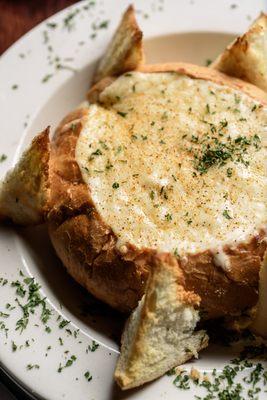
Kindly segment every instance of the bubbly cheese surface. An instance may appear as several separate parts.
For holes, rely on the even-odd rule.
[[[77,143],[76,158],[97,209],[105,222],[111,227],[118,238],[117,246],[123,250],[128,242],[140,247],[152,248],[181,255],[219,246],[226,242],[239,242],[245,240],[267,224],[266,200],[267,196],[266,155],[267,109],[243,93],[225,86],[172,73],[134,73],[122,75],[101,93],[99,104],[89,106],[87,119]]]

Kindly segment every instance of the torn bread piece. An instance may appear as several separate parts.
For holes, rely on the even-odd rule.
[[[14,223],[22,225],[31,225],[41,223],[43,220],[48,198],[48,193],[49,181],[48,177],[49,171],[50,146],[49,137],[49,127],[33,139],[29,148],[25,151],[20,159],[13,169],[9,172],[1,183],[0,190],[0,219],[11,219]]]
[[[197,357],[199,351],[208,345],[208,337],[203,330],[195,331],[199,316],[197,308],[201,299],[195,293],[184,290],[184,278],[177,261],[174,257],[167,253],[153,257],[150,277],[149,277],[145,294],[137,307],[133,312],[126,324],[122,337],[121,353],[115,371],[115,379],[122,389],[129,389],[153,380],[163,375],[170,369],[182,364],[193,357]]]
[[[259,299],[256,311],[255,319],[254,319],[250,328],[254,333],[266,339],[267,339],[267,253],[266,251],[264,260],[260,270],[259,291]]]
[[[95,83],[107,76],[116,76],[128,71],[136,69],[144,60],[142,38],[143,34],[138,25],[136,20],[134,7],[130,5],[124,14],[120,23],[109,45],[105,55],[100,62],[92,82]]]
[[[266,91],[267,91],[267,14],[262,13],[245,34],[239,37],[225,49],[225,51],[211,64],[211,68],[215,69],[234,77],[240,78]]]

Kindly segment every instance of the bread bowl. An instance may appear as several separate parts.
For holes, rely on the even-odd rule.
[[[139,229],[146,229],[139,218],[137,228],[133,220],[127,229],[128,236],[136,230],[137,234],[128,241],[122,235],[122,225],[126,224],[113,214],[107,216],[107,210],[116,206],[104,198],[98,204],[91,198],[88,189],[98,191],[87,184],[88,174],[87,167],[106,171],[93,173],[92,179],[100,180],[101,186],[109,187],[108,196],[116,197],[116,204],[123,207],[118,196],[121,190],[111,187],[116,182],[121,183],[121,175],[130,161],[139,163],[136,169],[131,163],[123,180],[128,180],[132,169],[137,175],[144,167],[130,155],[141,154],[150,139],[132,138],[140,127],[129,131],[127,144],[129,152],[122,155],[129,161],[108,169],[108,157],[112,165],[117,157],[104,147],[115,139],[99,136],[96,142],[90,142],[92,128],[91,123],[107,124],[106,117],[116,126],[116,146],[121,146],[125,123],[129,129],[135,121],[141,120],[142,110],[148,102],[150,79],[162,81],[151,89],[157,92],[151,96],[154,102],[164,89],[167,103],[173,95],[167,96],[167,90],[177,90],[176,95],[181,94],[185,100],[175,104],[183,109],[181,118],[187,118],[189,96],[197,96],[197,90],[206,90],[205,99],[197,99],[195,104],[191,104],[195,114],[199,103],[201,120],[208,117],[210,125],[214,122],[212,118],[218,118],[217,127],[225,118],[238,124],[239,129],[243,129],[242,134],[247,134],[240,114],[233,111],[236,107],[236,98],[242,98],[241,103],[251,129],[259,117],[263,125],[266,115],[264,93],[250,85],[208,69],[184,64],[172,64],[165,66],[146,66],[134,73],[121,76],[99,94],[101,106],[96,104],[76,111],[63,120],[56,132],[52,144],[50,169],[51,175],[51,197],[50,210],[47,217],[51,239],[58,254],[70,273],[82,284],[96,296],[122,311],[128,311],[135,307],[143,291],[149,268],[149,249],[173,252],[177,249],[188,287],[198,293],[202,299],[201,306],[209,318],[229,314],[234,315],[254,305],[257,299],[258,274],[266,246],[264,197],[261,198],[264,219],[252,234],[239,241],[237,237],[227,242],[223,253],[219,249],[229,236],[229,231],[233,229],[236,220],[222,216],[224,208],[219,212],[220,223],[226,227],[225,237],[216,240],[211,239],[207,247],[198,246],[196,251],[189,249],[183,252],[175,240],[169,247],[167,239],[158,246],[153,246],[151,241],[141,240]],[[238,180],[238,170],[251,171],[251,166],[233,162],[223,167],[213,166],[206,174],[199,174],[190,159],[190,171],[185,178],[179,174],[178,165],[173,172],[168,174],[167,185],[176,185],[173,175],[188,182],[187,190],[200,190],[199,183],[206,180],[213,187],[215,177],[222,180],[225,192]],[[171,112],[164,102],[164,108],[159,109],[160,118],[150,114],[143,122],[143,136],[147,135],[149,128],[154,135],[153,142],[162,147],[160,140],[167,142],[166,134],[159,130],[167,123],[161,120],[163,112]],[[184,203],[179,205],[180,209],[179,217],[183,222],[183,229],[188,231],[184,243],[192,243],[192,235],[198,235],[194,221],[188,225],[187,221],[193,216],[184,217],[186,213],[194,208],[194,203],[189,207]],[[231,109],[226,116],[225,110],[217,115],[207,114],[206,105],[210,104],[211,110],[214,97],[224,96],[229,95]],[[152,204],[149,194],[153,189],[156,195],[165,183],[149,182],[146,187],[147,199]],[[247,190],[250,180],[243,176],[237,194],[245,197],[245,202],[249,201],[243,192]],[[258,152],[253,145],[246,148],[250,155],[264,157],[266,149],[262,147]],[[242,212],[242,202],[236,205],[235,213]],[[137,110],[125,116],[126,111],[130,108],[129,104]],[[233,177],[227,177],[227,170],[230,166],[233,170]],[[264,173],[262,169],[261,193],[263,197]],[[154,240],[158,233],[161,223],[158,219]],[[201,122],[201,129],[206,133],[207,123]],[[164,227],[173,225],[173,221],[163,221]],[[151,159],[158,155],[155,148],[149,163],[154,166]],[[222,192],[221,207],[226,207]],[[107,204],[107,209],[99,211],[102,204]],[[244,259],[247,264],[246,268],[240,265]],[[111,110],[107,116],[103,106]],[[257,212],[250,214],[253,221]],[[212,198],[208,196],[208,204],[212,203]],[[245,214],[248,205],[243,203]],[[154,120],[156,129],[150,126]],[[255,104],[258,110],[251,111]],[[175,116],[170,125],[175,124]],[[86,164],[86,160],[91,157],[91,161]],[[131,90],[135,84],[135,93]],[[184,128],[180,140],[185,133]],[[83,147],[89,150],[85,153]],[[197,177],[191,176],[195,172]],[[175,214],[176,210],[169,213]]]
[[[184,282],[182,290],[192,293],[199,299],[195,305],[204,319],[225,316],[238,316],[258,302],[259,273],[266,251],[266,127],[267,93],[256,86],[212,69],[184,63],[173,63],[161,65],[141,65],[142,57],[136,57],[131,71],[121,74],[121,70],[107,64],[100,77],[96,73],[95,84],[88,93],[88,101],[71,113],[61,122],[54,135],[50,147],[47,133],[44,152],[36,151],[36,143],[42,142],[44,136],[38,136],[19,164],[3,183],[0,195],[0,211],[2,216],[24,225],[46,221],[54,248],[71,275],[95,296],[123,312],[129,312],[136,307],[144,292],[149,274],[159,254],[166,252],[174,257],[179,269],[179,278]],[[31,174],[31,163],[25,163],[35,153],[43,166],[37,174]],[[123,53],[128,60],[131,48]],[[19,179],[22,171],[27,183]]]

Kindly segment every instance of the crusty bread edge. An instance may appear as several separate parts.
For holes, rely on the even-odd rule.
[[[243,81],[237,78],[231,77],[219,71],[206,67],[199,66],[189,63],[179,62],[177,63],[153,64],[139,66],[136,70],[136,72],[149,73],[161,73],[166,72],[177,73],[181,75],[185,75],[190,77],[193,79],[199,79],[211,81],[220,85],[225,85],[237,90],[241,91],[249,96],[267,106],[267,93],[254,85]],[[93,86],[88,93],[88,98],[89,102],[93,103],[98,101],[100,93],[115,80],[113,79],[115,78],[109,77]]]
[[[23,153],[21,157],[13,169],[7,173],[5,179],[1,182],[0,193],[0,220],[11,219],[15,224],[24,225],[35,225],[43,222],[48,209],[49,193],[49,168],[50,152],[49,127],[34,138],[30,146]]]
[[[258,46],[267,34],[267,14],[261,13],[259,17],[255,20],[248,30],[242,35],[238,37],[231,43],[225,49],[209,67],[227,74],[228,75],[243,79],[244,81],[249,82],[267,92],[267,65],[266,54],[267,44],[265,40],[265,48],[263,43],[263,48],[260,48],[257,53],[256,50]],[[261,69],[259,59],[262,59],[263,66],[265,63],[265,74]],[[258,43],[255,43],[256,39]]]
[[[168,253],[160,253],[151,258],[151,267],[149,276],[147,281],[145,294],[140,302],[127,321],[124,328],[121,341],[122,345],[121,349],[121,353],[116,366],[114,377],[116,381],[122,390],[131,389],[158,378],[172,368],[182,364],[194,357],[198,357],[198,352],[207,347],[209,339],[205,331],[195,331],[191,336],[186,339],[186,347],[190,347],[190,340],[198,341],[197,346],[192,352],[185,352],[178,358],[174,361],[170,361],[167,367],[164,371],[162,369],[158,370],[153,373],[149,371],[143,371],[141,378],[137,379],[127,374],[127,359],[134,363],[134,360],[142,357],[145,350],[143,343],[146,332],[145,326],[148,320],[153,321],[155,317],[152,310],[155,311],[154,296],[154,290],[160,285],[162,285],[161,274],[161,270],[167,271],[173,278],[176,283],[177,293],[177,302],[196,309],[197,314],[200,302],[199,295],[184,289],[184,278],[177,261],[176,258]],[[129,333],[131,337],[129,344]],[[137,319],[133,319],[137,314]]]
[[[142,43],[143,34],[136,20],[134,7],[131,4],[126,10],[122,17],[121,21],[110,42],[106,53],[101,60],[95,73],[93,79],[93,84],[108,76],[116,76],[128,71],[136,68],[144,62],[143,41]]]

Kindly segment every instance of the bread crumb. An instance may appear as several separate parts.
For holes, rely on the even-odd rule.
[[[190,376],[192,380],[197,381],[199,381],[201,377],[201,373],[196,369],[193,367],[192,367],[190,372]]]
[[[128,251],[127,246],[126,245],[122,245],[119,249],[122,254],[126,254]]]

